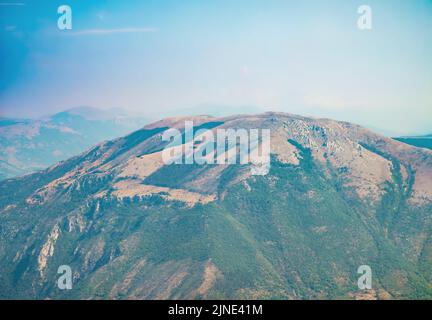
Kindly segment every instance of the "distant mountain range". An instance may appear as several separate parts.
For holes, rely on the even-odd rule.
[[[89,107],[73,108],[44,118],[34,120],[24,119],[14,119],[0,118],[0,180],[22,175],[46,168],[55,163],[79,154],[95,144],[105,140],[124,135],[138,129],[149,121],[141,117],[135,117],[129,116],[120,110],[111,110],[107,111]]]
[[[169,118],[149,125],[124,137],[101,143],[83,153],[37,173],[0,182],[0,298],[75,299],[259,299],[389,299],[432,298],[432,151],[414,147],[374,133],[357,125],[325,119],[315,119],[281,113],[260,114],[216,118],[202,116],[192,118],[197,128],[221,129],[262,128],[271,130],[271,166],[268,175],[252,176],[249,164],[217,165],[165,165],[161,153],[168,142],[162,140],[162,133],[168,128],[182,129],[186,118]],[[73,289],[61,291],[56,284],[59,265],[70,265],[73,275]],[[372,289],[363,292],[357,286],[360,265],[370,265],[373,276]]]
[[[397,137],[393,139],[395,139],[404,143],[419,147],[424,148],[432,149],[432,134],[428,134],[430,135],[418,136],[411,136]]]

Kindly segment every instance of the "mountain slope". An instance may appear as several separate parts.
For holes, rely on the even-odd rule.
[[[143,119],[133,119],[117,112],[105,111],[88,107],[81,107],[68,110],[43,119],[32,120],[0,119],[0,179],[8,178],[22,175],[46,168],[59,161],[69,158],[82,152],[100,141],[114,138],[128,133],[139,128],[143,125]]]
[[[357,289],[357,267],[365,264],[371,266],[373,273],[373,289],[366,294],[367,298],[432,298],[432,244],[431,237],[432,215],[432,151],[409,146],[375,134],[356,125],[324,119],[314,119],[279,113],[268,113],[255,116],[172,118],[154,123],[125,137],[97,145],[86,152],[39,173],[0,182],[0,298],[94,298],[136,299],[257,298],[305,299],[361,298],[365,295]],[[164,165],[160,151],[168,144],[160,139],[166,128],[182,128],[185,120],[193,120],[197,129],[244,128],[266,128],[271,130],[271,166],[268,176],[252,176],[249,165]],[[57,267],[68,264],[73,270],[73,290],[63,292],[56,287]]]

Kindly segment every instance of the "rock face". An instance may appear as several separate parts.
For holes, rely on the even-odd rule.
[[[380,299],[395,298],[432,298],[432,151],[411,146],[373,133],[356,125],[324,119],[315,119],[280,113],[267,113],[253,116],[171,118],[162,120],[124,137],[97,145],[83,154],[60,163],[42,172],[0,183],[0,298],[162,299],[231,298],[333,299],[338,298]],[[251,175],[250,164],[218,165],[164,165],[161,154],[167,142],[162,140],[162,133],[169,128],[183,128],[185,120],[193,120],[196,129],[271,129],[271,164],[269,174],[261,176]],[[373,273],[373,290],[364,293],[357,288],[357,267],[369,264]],[[69,265],[73,273],[73,289],[64,291],[56,287],[57,270],[60,265]]]

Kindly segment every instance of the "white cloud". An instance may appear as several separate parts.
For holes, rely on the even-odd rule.
[[[87,35],[107,35],[125,33],[143,33],[154,32],[158,30],[155,28],[148,27],[146,28],[125,28],[103,29],[89,29],[67,33],[66,34],[74,36]]]

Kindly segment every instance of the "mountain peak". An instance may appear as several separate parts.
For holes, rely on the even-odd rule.
[[[374,290],[369,293],[372,298],[431,297],[430,282],[432,207],[432,152],[395,141],[353,124],[325,119],[316,119],[282,113],[266,113],[257,115],[176,117],[161,120],[123,137],[104,142],[75,157],[35,174],[18,179],[0,182],[0,244],[0,267],[4,271],[0,296],[53,298],[64,298],[52,279],[59,265],[69,264],[75,275],[74,298],[140,298],[144,299],[177,298],[185,299],[204,298],[352,298],[361,295],[356,288],[358,267],[367,263],[374,271]],[[180,131],[182,151],[191,143],[195,151],[204,143],[201,135],[186,140],[185,121],[194,121],[194,134],[205,128],[217,136],[219,129],[270,130],[270,166],[267,175],[254,175],[250,169],[252,163],[186,164],[164,163],[163,152],[171,147],[162,137],[166,130],[173,127]]]
[[[99,172],[97,176],[110,176],[112,181],[106,185],[105,190],[114,189],[113,195],[142,196],[155,193],[166,192],[170,197],[181,201],[183,197],[182,192],[190,191],[197,192],[196,199],[208,196],[216,200],[220,195],[216,194],[216,188],[227,166],[197,166],[192,169],[185,166],[190,177],[200,174],[199,183],[192,181],[185,184],[177,183],[175,190],[161,189],[171,185],[170,176],[164,173],[170,170],[163,162],[162,151],[169,143],[162,140],[162,133],[169,128],[185,130],[186,121],[192,122],[195,128],[205,128],[216,134],[218,129],[266,129],[270,130],[270,152],[278,161],[290,165],[299,166],[304,157],[305,149],[310,155],[311,161],[321,168],[327,178],[337,175],[349,185],[350,196],[365,201],[380,201],[385,191],[385,185],[393,181],[394,170],[398,170],[397,174],[401,177],[400,183],[410,190],[407,196],[411,201],[420,202],[432,198],[432,184],[428,178],[432,176],[432,151],[415,148],[374,133],[357,125],[328,119],[316,119],[283,113],[269,112],[263,114],[253,115],[239,115],[219,118],[208,116],[174,117],[161,120],[148,125],[142,129],[124,137],[99,145],[83,155],[75,169],[58,180],[53,182],[55,186],[61,184],[72,185]],[[38,191],[35,195],[39,200],[44,195],[51,194],[52,183],[46,188]],[[201,184],[211,185],[215,188],[207,188],[207,193],[200,194],[202,188]],[[245,174],[242,179],[250,179],[250,174]],[[155,176],[164,176],[158,179],[154,186]]]
[[[60,118],[66,116],[66,115],[79,116],[87,120],[111,120],[115,118],[116,114],[111,112],[107,110],[100,109],[93,107],[87,106],[83,106],[81,107],[77,107],[71,108],[53,115],[51,118],[52,119]]]

